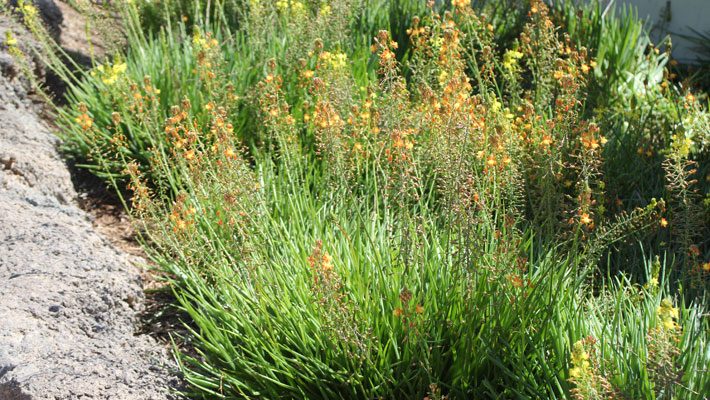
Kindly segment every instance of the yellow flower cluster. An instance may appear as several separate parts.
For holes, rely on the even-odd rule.
[[[5,41],[4,43],[7,48],[9,53],[17,60],[22,62],[26,59],[25,55],[22,50],[18,46],[18,41],[10,30],[5,31]]]
[[[209,31],[206,35],[202,35],[199,31],[196,31],[193,36],[193,44],[200,48],[209,49],[216,48],[220,43],[215,39]]]
[[[602,399],[613,398],[613,388],[609,381],[600,372],[599,360],[597,355],[595,346],[598,340],[591,335],[574,343],[571,356],[571,367],[569,370],[569,381],[576,386],[570,391],[573,399]]]
[[[571,361],[572,367],[569,371],[570,378],[575,380],[580,381],[591,375],[591,364],[589,360],[589,355],[584,346],[584,340],[580,340],[573,344],[573,350],[571,356]]]
[[[682,158],[687,157],[690,153],[691,148],[694,142],[689,138],[681,136],[674,134],[671,139],[672,139],[672,149]]]
[[[659,319],[663,328],[667,330],[675,330],[679,327],[676,322],[679,316],[679,312],[678,308],[674,307],[670,298],[666,298],[661,301],[660,306],[656,309],[657,316]]]
[[[125,73],[127,69],[127,65],[124,63],[117,63],[113,65],[99,65],[90,72],[91,76],[99,76],[104,84],[108,85],[112,85],[116,83],[121,76]]]
[[[321,5],[319,12],[319,15],[323,16],[327,16],[331,14],[332,10],[331,6],[326,2],[322,2],[324,3]]]
[[[39,11],[31,2],[29,4],[22,0],[18,0],[17,4],[22,14],[25,24],[32,30],[37,27]]]
[[[325,52],[320,53],[319,58],[323,63],[329,67],[334,70],[339,70],[345,68],[347,65],[347,56],[345,53],[339,52],[332,53],[327,51],[323,51]]]
[[[9,47],[15,46],[17,45],[17,41],[15,37],[13,35],[11,31],[7,30],[5,33],[6,38],[5,41],[5,45]]]
[[[515,50],[508,50],[504,55],[502,64],[504,68],[512,72],[516,70],[518,66],[518,60],[523,57],[523,53]]]
[[[305,16],[306,12],[306,8],[305,4],[301,1],[297,0],[279,0],[275,3],[277,8],[281,13],[289,12],[296,17],[300,17]]]

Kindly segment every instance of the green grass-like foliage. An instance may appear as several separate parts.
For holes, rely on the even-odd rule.
[[[152,260],[166,273],[189,331],[190,351],[176,353],[192,396],[206,398],[410,399],[543,398],[702,399],[710,390],[706,289],[709,276],[707,182],[707,136],[710,120],[701,95],[680,91],[664,70],[665,56],[647,48],[641,24],[631,16],[621,22],[595,6],[583,8],[561,1],[551,12],[543,2],[478,1],[474,10],[468,1],[253,0],[208,2],[183,0],[113,4],[123,23],[128,47],[75,79],[67,73],[69,105],[58,111],[67,151],[109,182],[133,195],[126,201]]]

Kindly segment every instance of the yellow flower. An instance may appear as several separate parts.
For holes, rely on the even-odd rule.
[[[340,52],[332,53],[327,51],[320,54],[320,59],[328,66],[334,70],[344,69],[347,65],[347,54]]]
[[[494,99],[492,105],[491,103],[491,108],[490,108],[492,112],[496,112],[500,110],[502,106],[502,104],[496,99]]]
[[[584,376],[584,373],[582,369],[575,367],[574,367],[569,370],[569,374],[570,378],[577,380],[578,380]]]
[[[112,85],[125,73],[127,69],[127,65],[124,63],[118,63],[113,65],[99,65],[89,73],[93,76],[101,75],[100,76],[103,83],[108,85]]]
[[[523,57],[523,53],[519,52],[515,50],[509,50],[504,54],[503,61],[503,67],[509,70],[509,71],[513,71],[517,69],[517,60]]]
[[[126,72],[127,68],[127,67],[126,63],[118,63],[120,64],[115,64],[113,67],[113,73],[118,74],[122,74]]]
[[[198,47],[204,47],[207,43],[206,39],[201,35],[199,31],[196,31],[193,36],[193,44],[197,46]]]
[[[591,374],[591,364],[589,361],[589,355],[584,346],[584,340],[580,340],[574,343],[571,358],[572,367],[569,371],[570,378],[571,378],[577,381],[582,381]]]
[[[5,43],[8,47],[15,46],[17,45],[17,41],[15,37],[13,36],[12,32],[8,30],[8,31],[5,32],[6,38]]]
[[[497,162],[494,156],[492,155],[488,157],[486,163],[489,167],[492,167],[496,165],[497,163]]]
[[[32,4],[26,4],[24,0],[20,0],[16,3],[20,8],[24,18],[25,23],[31,28],[37,23],[37,17],[39,13],[38,9]]]
[[[296,0],[279,0],[276,2],[276,6],[279,12],[285,13],[286,12],[290,12],[293,16],[298,17],[305,16],[306,8],[303,2]]]
[[[671,137],[672,141],[671,147],[682,157],[686,157],[689,155],[691,148],[693,144],[692,140],[690,138],[686,138],[678,135],[674,135]]]
[[[445,83],[448,76],[448,73],[445,71],[441,71],[438,77],[438,80],[441,85],[442,85]]]
[[[666,298],[662,300],[660,305],[657,309],[657,315],[660,321],[663,328],[669,330],[675,330],[678,326],[675,321],[679,316],[679,312],[678,308],[674,307],[670,298]]]

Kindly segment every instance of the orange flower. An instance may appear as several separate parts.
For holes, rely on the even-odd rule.
[[[452,6],[454,6],[454,8],[461,9],[465,9],[471,6],[471,4],[470,0],[452,0]]]
[[[91,128],[93,124],[93,120],[91,118],[87,113],[83,113],[78,117],[75,120],[80,126],[83,130],[87,130]]]
[[[663,228],[666,228],[668,225],[668,220],[667,222],[666,218],[661,218],[660,222],[660,226]]]
[[[327,252],[324,252],[322,258],[322,263],[321,267],[323,271],[330,271],[333,269],[332,258]]]
[[[582,213],[580,217],[580,222],[583,224],[588,225],[592,223],[593,221],[588,213]]]
[[[228,158],[236,158],[236,154],[234,151],[231,147],[229,147],[224,151],[224,155]]]
[[[174,231],[176,232],[184,230],[187,228],[187,224],[185,220],[181,219],[176,219],[175,222]]]
[[[689,254],[695,256],[699,256],[700,254],[700,250],[698,246],[694,244],[689,247]]]

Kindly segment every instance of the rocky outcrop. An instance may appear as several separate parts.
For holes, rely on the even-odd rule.
[[[76,194],[67,168],[57,151],[57,140],[36,112],[28,96],[28,88],[12,59],[0,44],[0,214],[0,400],[47,399],[165,399],[171,397],[170,388],[175,386],[174,365],[165,346],[148,336],[135,334],[136,318],[144,299],[139,272],[132,262],[95,231],[87,216],[75,203]],[[12,23],[0,14],[0,39]],[[23,45],[28,41],[15,25],[13,31]]]

